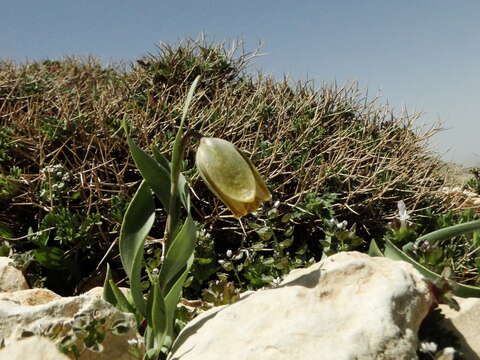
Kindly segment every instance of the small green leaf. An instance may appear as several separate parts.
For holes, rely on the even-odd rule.
[[[0,223],[0,237],[7,238],[5,239],[11,238],[13,237],[13,233],[9,227],[5,224],[1,222]]]
[[[59,248],[55,247],[41,247],[33,250],[33,254],[36,261],[41,265],[46,268],[53,270],[64,270],[68,268],[67,262],[64,258],[64,251]]]
[[[426,260],[427,264],[432,265],[436,265],[443,257],[443,251],[440,247],[436,247],[434,248],[426,254]]]
[[[384,256],[380,249],[375,241],[375,240],[372,239],[370,243],[368,254],[372,257],[382,257]]]
[[[279,243],[280,248],[283,249],[290,247],[293,243],[295,238],[291,237]]]
[[[132,297],[137,308],[142,315],[146,317],[146,305],[143,296],[140,278],[143,260],[144,242],[154,222],[154,212],[155,214],[154,204],[150,188],[146,182],[142,181],[127,209],[125,214],[120,233],[119,245],[121,258],[123,266],[130,280]]]

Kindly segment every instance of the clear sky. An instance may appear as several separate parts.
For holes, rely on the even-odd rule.
[[[444,158],[468,165],[480,165],[480,116],[477,107],[480,102],[480,1],[476,0],[344,0],[328,1],[316,0],[198,1],[88,0],[5,0],[0,7],[0,58],[9,58],[18,61],[60,58],[64,55],[95,55],[104,61],[133,60],[156,50],[155,45],[162,41],[173,43],[182,38],[196,38],[204,32],[211,41],[232,41],[240,38],[244,40],[247,50],[254,50],[261,41],[265,55],[255,61],[254,67],[280,78],[287,73],[291,79],[311,79],[317,84],[334,81],[340,84],[356,81],[373,96],[381,94],[399,113],[404,105],[409,112],[418,111],[424,113],[418,125],[441,121],[447,130],[435,137],[433,146],[443,154]]]

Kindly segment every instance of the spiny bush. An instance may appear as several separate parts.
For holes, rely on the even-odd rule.
[[[189,84],[198,75],[202,76],[191,110],[191,127],[206,136],[220,137],[234,143],[251,157],[268,183],[275,200],[255,216],[246,217],[242,226],[212,197],[193,170],[185,172],[193,191],[193,216],[203,224],[190,285],[195,296],[217,272],[226,272],[241,286],[254,288],[295,267],[320,258],[323,252],[362,247],[362,238],[383,236],[385,222],[394,216],[397,201],[403,199],[411,210],[430,208],[434,212],[446,207],[437,195],[445,180],[439,174],[440,163],[428,150],[426,142],[436,129],[418,133],[414,127],[415,116],[394,114],[388,107],[369,100],[354,86],[327,86],[317,89],[311,83],[280,81],[261,75],[253,76],[244,71],[255,53],[228,51],[223,44],[211,44],[189,40],[174,46],[162,45],[158,54],[148,55],[129,67],[103,67],[93,58],[36,62],[20,65],[5,61],[0,63],[0,228],[3,239],[18,238],[7,242],[25,265],[40,266],[46,279],[64,279],[69,274],[67,293],[82,290],[82,280],[98,276],[106,261],[119,260],[114,246],[125,207],[140,179],[132,163],[120,125],[125,119],[135,140],[143,148],[151,147],[163,153],[169,153]],[[165,217],[159,210],[155,238],[150,239],[147,251],[151,256],[150,265],[154,268],[160,260],[157,244]],[[350,238],[337,236],[331,219],[348,220]],[[186,169],[193,169],[193,147],[186,154]]]

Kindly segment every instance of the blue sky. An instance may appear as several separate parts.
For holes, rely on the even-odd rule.
[[[243,39],[247,50],[254,50],[261,41],[265,55],[255,61],[254,67],[279,78],[286,74],[292,79],[311,79],[317,84],[335,81],[339,84],[355,81],[372,96],[380,94],[399,113],[404,106],[410,112],[416,111],[424,113],[418,124],[432,124],[440,120],[447,130],[434,138],[432,147],[442,153],[445,159],[469,165],[480,165],[480,116],[476,106],[480,103],[480,26],[478,22],[480,4],[478,0],[449,1],[445,0],[407,0],[387,1],[383,0],[313,1],[202,1],[44,0],[16,0],[3,3],[0,14],[0,57],[18,61],[60,58],[65,55],[95,55],[104,61],[133,60],[156,50],[155,45],[161,41],[172,43],[187,37],[196,38],[204,32],[211,41],[228,41]]]

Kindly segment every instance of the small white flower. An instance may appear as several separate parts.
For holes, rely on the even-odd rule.
[[[345,220],[341,222],[338,222],[338,220],[334,218],[332,220],[331,218],[331,223],[337,227],[337,229],[341,231],[342,230],[346,229],[348,222]]]
[[[241,260],[243,258],[244,254],[244,253],[242,250],[240,253],[233,257],[235,258],[232,258],[236,261]]]
[[[232,255],[232,250],[228,249],[226,252],[226,255],[229,259]]]
[[[138,345],[138,343],[139,343],[137,339],[128,339],[127,341],[129,345]]]
[[[410,214],[409,216],[407,209],[406,211],[406,206],[403,200],[401,200],[397,202],[398,209],[399,211],[399,215],[398,219],[399,219],[401,224],[401,228],[405,228],[409,219],[410,219]]]
[[[422,342],[420,346],[420,352],[425,353],[435,353],[437,350],[437,344],[436,344],[433,342]]]
[[[275,287],[280,285],[282,281],[283,280],[279,277],[277,277],[273,279],[271,284]]]

